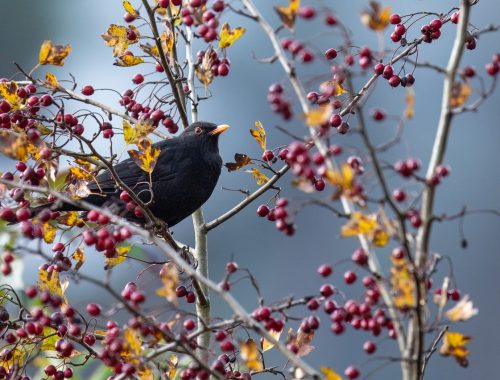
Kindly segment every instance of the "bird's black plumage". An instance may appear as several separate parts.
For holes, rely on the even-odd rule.
[[[150,179],[148,173],[144,171],[131,159],[127,159],[114,166],[114,171],[123,183],[129,187],[143,202],[148,203],[149,208],[155,216],[164,221],[171,227],[190,215],[207,201],[215,187],[221,172],[222,161],[219,153],[218,144],[219,134],[225,130],[227,126],[219,126],[206,122],[196,122],[187,127],[180,136],[159,142],[152,145],[160,149],[160,153]],[[82,200],[97,206],[113,206],[128,219],[139,223],[145,220],[136,217],[133,213],[125,211],[125,204],[119,198],[121,191],[108,170],[96,177],[95,181],[89,183],[88,186],[92,193]],[[64,211],[75,210],[74,206],[67,204],[59,206],[58,210]]]

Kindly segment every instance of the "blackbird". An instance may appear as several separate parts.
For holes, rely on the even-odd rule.
[[[148,173],[144,171],[130,158],[123,161],[114,166],[114,170],[121,181],[131,189],[149,208],[156,217],[162,220],[170,227],[175,225],[190,215],[205,203],[211,195],[215,187],[221,172],[222,160],[219,154],[218,143],[220,134],[230,127],[226,125],[217,125],[206,122],[195,122],[185,129],[180,136],[156,143],[152,146],[160,148],[160,153],[150,179]],[[109,207],[129,220],[140,223],[144,223],[146,219],[135,216],[134,211],[127,211],[125,202],[120,200],[121,191],[108,170],[94,178],[96,179],[88,184],[91,194],[81,200],[100,207]],[[51,208],[58,211],[79,211],[76,207],[68,203],[63,203]],[[44,205],[36,208],[48,207]]]

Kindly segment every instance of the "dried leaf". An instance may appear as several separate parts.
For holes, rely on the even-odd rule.
[[[326,367],[321,367],[321,371],[325,376],[325,380],[342,380],[342,378],[340,375],[330,368]]]
[[[453,322],[460,321],[465,321],[469,319],[478,314],[478,309],[473,307],[473,302],[470,300],[468,295],[464,295],[464,296],[454,307],[450,309],[446,312],[446,316],[449,320]]]
[[[471,94],[471,88],[470,83],[467,79],[463,82],[458,82],[454,83],[451,90],[451,94],[449,104],[450,102],[450,107],[459,107],[463,105],[467,101]]]
[[[48,222],[44,222],[46,223],[43,223],[43,238],[45,242],[49,244],[53,242],[55,238],[57,232],[57,228],[53,225]]]
[[[250,129],[250,133],[252,136],[257,142],[262,150],[266,150],[266,133],[264,128],[261,122],[260,121],[256,121],[255,123],[256,129]]]
[[[166,30],[161,34],[160,38],[163,49],[164,52],[168,52],[169,55],[172,56],[173,52],[174,45],[175,39],[173,34],[170,28],[166,28]]]
[[[28,149],[29,145],[28,140],[25,134],[18,134],[18,135],[7,133],[9,132],[0,131],[1,140],[0,144],[0,152],[9,157],[21,161],[26,161],[28,158]]]
[[[117,59],[114,64],[114,65],[122,67],[129,67],[137,65],[145,62],[143,58],[141,57],[129,54],[124,54],[117,58]]]
[[[243,167],[253,162],[251,160],[246,154],[235,153],[234,158],[235,162],[226,163],[224,164],[226,168],[227,168],[229,172],[238,170]]]
[[[274,344],[269,341],[265,338],[262,338],[261,341],[261,348],[263,352],[265,352],[273,348],[274,346]],[[269,331],[268,331],[272,337],[278,341],[279,341],[281,334],[283,331],[284,330],[278,331],[277,331],[273,329]]]
[[[404,116],[408,119],[412,119],[414,117],[415,97],[415,93],[412,87],[407,87],[407,92],[405,100],[406,100],[406,108],[404,112]]]
[[[73,226],[77,224],[82,220],[78,218],[78,212],[76,211],[69,211],[58,217],[57,220],[58,223],[61,224],[68,226]]]
[[[252,173],[253,176],[256,180],[258,186],[262,185],[268,182],[269,180],[269,178],[265,175],[258,169],[257,168],[253,168],[250,170],[245,170],[248,172]]]
[[[63,66],[65,58],[68,56],[71,51],[71,47],[69,44],[64,46],[62,45],[52,45],[52,43],[49,39],[43,42],[43,43],[40,49],[39,56],[39,63],[42,65],[48,65]]]
[[[262,371],[263,367],[261,356],[258,350],[257,345],[253,339],[248,339],[247,341],[240,344],[240,354],[246,366],[251,370],[258,371]]]
[[[131,246],[127,245],[125,246],[121,246],[116,248],[117,253],[116,253],[115,257],[108,258],[106,257],[105,261],[105,265],[104,270],[108,270],[123,262],[126,258],[131,249]]]
[[[122,2],[123,6],[123,7],[127,13],[131,14],[132,16],[137,17],[138,15],[138,13],[129,1],[126,0]]]
[[[219,42],[219,48],[223,49],[229,47],[245,33],[246,29],[242,27],[237,27],[231,30],[229,25],[226,21],[222,27],[219,34],[220,41]]]
[[[320,126],[328,122],[333,110],[333,106],[329,103],[325,105],[312,109],[308,112],[304,114],[305,123],[310,127],[315,127]]]
[[[466,347],[466,343],[467,345],[471,339],[471,338],[460,333],[456,332],[446,332],[443,338],[443,343],[440,349],[440,354],[444,356],[453,356],[462,367],[468,367],[468,359],[469,351]]]
[[[160,149],[156,147],[152,146],[151,142],[148,138],[143,138],[136,143],[140,151],[134,150],[128,150],[129,155],[140,168],[146,172],[150,174],[152,173],[156,164],[158,158],[160,154]]]
[[[123,119],[123,131],[124,139],[127,144],[133,144],[146,137],[155,129],[154,125],[150,121],[140,120],[134,127],[127,121]]]
[[[156,294],[161,297],[165,297],[167,301],[171,302],[175,302],[177,299],[176,292],[176,288],[178,284],[179,278],[179,274],[176,266],[172,262],[168,262],[162,266],[162,268],[160,271],[160,278],[163,284],[161,288],[157,289]]]
[[[364,25],[375,31],[381,31],[385,29],[389,25],[391,12],[391,7],[383,7],[376,1],[370,1],[370,5],[369,9],[364,10],[361,14],[361,20]]]
[[[294,27],[296,16],[298,12],[300,4],[300,0],[289,0],[288,6],[275,6],[275,10],[283,24],[285,26],[289,29],[293,29]]]
[[[365,215],[360,212],[353,212],[349,221],[341,229],[341,237],[348,237],[357,236],[363,234],[368,234],[374,231],[378,227],[378,223],[375,216],[371,215]]]
[[[399,259],[391,258],[393,265],[391,269],[391,276],[390,280],[391,286],[391,290],[395,307],[401,309],[405,309],[414,307],[416,303],[415,292],[415,284],[410,266],[406,259]]]
[[[14,81],[9,82],[0,82],[0,94],[10,105],[12,109],[16,110],[22,107],[22,100],[18,97],[17,93],[18,87],[17,83]]]
[[[301,357],[309,354],[315,347],[311,345],[312,340],[314,337],[314,332],[312,331],[309,333],[305,333],[302,329],[298,329],[297,334],[290,328],[288,331],[287,344],[295,344],[298,349],[297,356]]]
[[[204,84],[207,88],[213,81],[214,75],[212,71],[212,66],[214,57],[213,52],[214,52],[212,48],[208,48],[205,52],[200,63],[196,65],[195,69],[195,73],[200,82]]]
[[[129,45],[139,42],[139,31],[133,25],[129,25],[129,27],[120,26],[115,24],[111,24],[108,29],[106,33],[102,34],[101,36],[104,40],[107,46],[113,47],[113,56],[116,57],[124,55],[125,51],[127,50]],[[129,29],[133,31],[138,37],[134,40],[128,40],[127,33]]]
[[[78,271],[84,263],[86,258],[83,247],[78,247],[72,255],[72,258],[77,262],[75,266],[75,271]]]

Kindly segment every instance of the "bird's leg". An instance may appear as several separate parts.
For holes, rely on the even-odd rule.
[[[173,249],[180,252],[181,248],[176,242],[173,238],[170,232],[169,232],[167,223],[161,220],[156,218],[157,219],[153,221],[154,225],[153,226],[153,233],[159,236],[169,243]]]

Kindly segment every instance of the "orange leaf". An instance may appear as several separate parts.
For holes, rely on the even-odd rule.
[[[325,380],[342,380],[342,377],[337,373],[333,370],[327,367],[321,367],[321,371],[325,376]]]
[[[255,125],[257,129],[250,129],[250,133],[252,136],[257,142],[262,150],[266,150],[266,133],[264,128],[261,122],[256,120]]]
[[[240,344],[240,354],[247,367],[251,370],[258,371],[262,371],[263,367],[261,356],[258,350],[257,345],[253,339],[248,339],[247,341]]]
[[[151,141],[146,138],[142,138],[137,144],[139,151],[135,150],[128,150],[129,155],[140,168],[146,172],[150,174],[152,173],[156,164],[158,158],[160,154],[160,149],[156,147],[152,146]]]
[[[461,366],[466,367],[468,366],[468,359],[469,351],[466,347],[466,343],[467,345],[471,339],[471,338],[460,333],[456,332],[446,332],[443,338],[443,343],[440,349],[440,354],[444,356],[453,356]]]
[[[293,29],[294,27],[296,16],[299,9],[300,4],[300,0],[289,0],[288,6],[276,6],[275,9],[283,24],[285,26],[289,29]]]
[[[162,268],[160,271],[160,278],[164,286],[156,290],[156,294],[162,297],[165,297],[167,301],[171,302],[175,302],[177,298],[176,293],[176,289],[179,279],[179,274],[176,266],[172,262],[168,262],[162,266]]]
[[[274,346],[275,345],[263,337],[261,340],[261,348],[263,352],[265,352],[273,348]],[[279,341],[279,339],[283,330],[279,331],[273,329],[268,332],[275,338],[275,339]]]
[[[0,82],[0,94],[10,105],[13,110],[21,108],[21,100],[18,96],[17,94],[18,86],[16,82],[14,81],[10,81],[12,82]]]
[[[43,223],[43,238],[45,242],[49,244],[53,242],[55,238],[57,230],[57,228],[53,225],[48,222],[44,222],[46,223]]]
[[[467,101],[471,94],[471,89],[470,82],[467,80],[463,82],[458,82],[454,83],[451,92],[450,100],[449,102],[451,107],[459,107],[463,105]]]
[[[78,247],[72,255],[72,258],[77,261],[77,262],[75,266],[75,271],[78,271],[81,267],[85,261],[86,258],[85,255],[83,247]]]
[[[63,66],[65,58],[68,56],[71,51],[71,47],[69,44],[64,46],[62,45],[52,45],[52,42],[49,40],[45,40],[40,49],[39,56],[39,63],[42,65],[50,65]]]
[[[361,14],[361,22],[371,29],[375,31],[381,31],[385,29],[389,24],[391,12],[391,7],[383,7],[376,1],[370,1],[370,8],[365,10]]]
[[[412,119],[414,116],[415,110],[414,112],[415,102],[415,93],[412,87],[408,87],[407,90],[406,99],[405,97],[406,103],[406,108],[404,112],[404,116],[408,119]]]
[[[415,284],[413,278],[412,272],[408,263],[405,259],[398,259],[392,258],[393,266],[391,269],[391,276],[390,280],[394,303],[395,306],[400,309],[404,309],[414,307],[416,303],[415,294]]]
[[[228,170],[229,172],[238,170],[243,167],[253,162],[251,160],[247,155],[243,154],[237,153],[234,156],[235,162],[233,163],[226,163],[224,164]]]
[[[144,63],[144,59],[141,57],[136,56],[129,54],[124,54],[117,58],[117,59],[114,64],[114,65],[122,67],[129,67]]]
[[[304,118],[306,123],[309,127],[315,127],[320,126],[328,122],[329,119],[333,110],[332,104],[326,104],[328,105],[321,106],[317,108],[312,109],[308,112],[304,114]]]
[[[258,169],[256,168],[255,168],[246,171],[252,173],[253,177],[256,179],[257,183],[259,186],[264,184],[268,182],[269,180],[269,178],[265,175]]]

